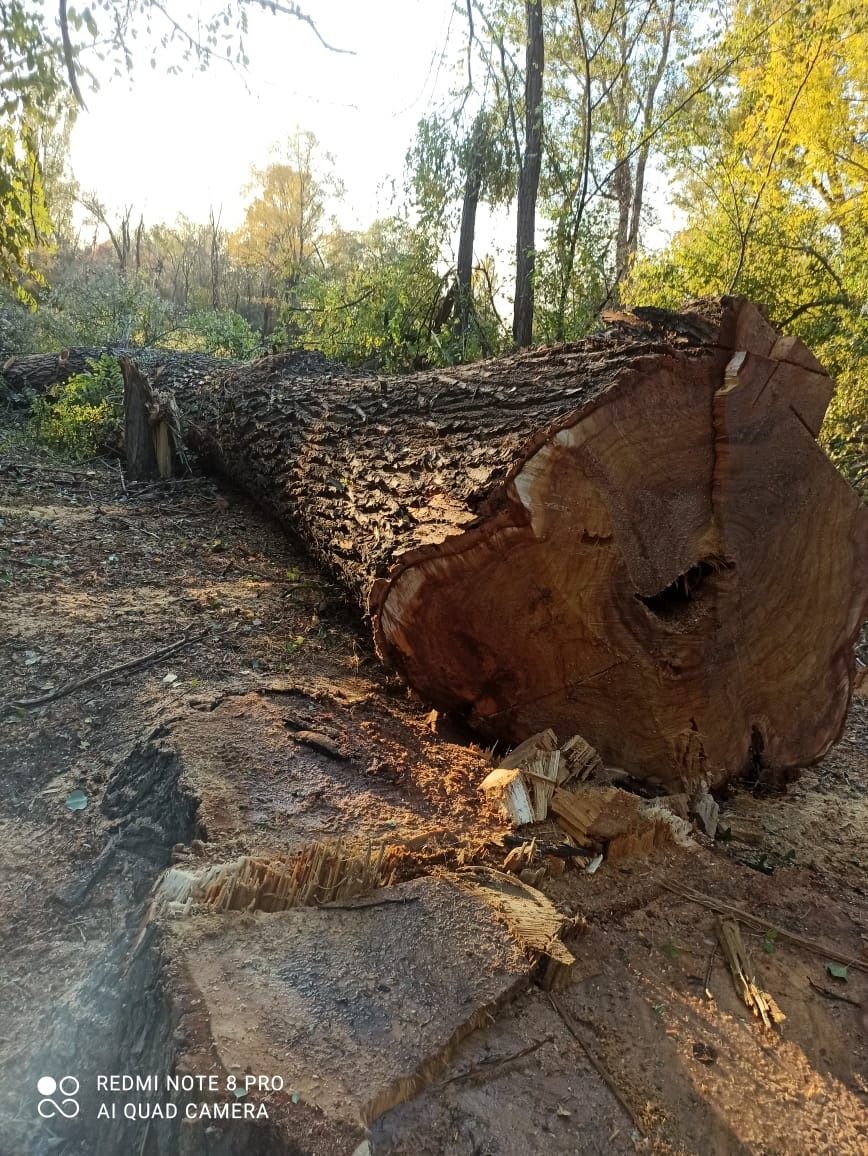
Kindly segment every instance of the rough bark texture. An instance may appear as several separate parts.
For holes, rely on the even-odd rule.
[[[127,478],[134,481],[166,480],[181,473],[183,466],[180,419],[174,397],[167,392],[155,390],[146,376],[127,357],[120,357],[124,386],[124,452]]]
[[[801,342],[778,335],[752,306],[728,299],[715,316],[644,311],[584,343],[399,380],[356,376],[308,354],[271,358],[222,378],[207,392],[187,399],[197,438],[229,474],[293,527],[370,612],[378,651],[423,697],[442,708],[464,712],[485,735],[517,741],[550,725],[563,737],[578,730],[612,763],[670,784],[723,781],[755,770],[792,768],[820,757],[841,732],[854,674],[852,644],[866,608],[866,511],[814,442],[833,385]]]
[[[5,385],[11,400],[29,401],[29,393],[42,394],[52,385],[64,382],[75,375],[90,372],[92,362],[107,354],[120,358],[124,356],[134,359],[136,364],[164,387],[181,390],[192,381],[203,379],[232,366],[233,361],[194,353],[179,354],[173,351],[150,348],[129,348],[117,346],[79,347],[45,355],[17,355],[4,359],[0,353],[0,385]]]
[[[551,726],[562,739],[579,731],[609,763],[678,788],[706,777],[712,785],[757,770],[787,770],[819,758],[840,734],[854,678],[853,643],[868,601],[868,514],[814,441],[833,387],[827,375],[800,341],[778,335],[755,308],[735,298],[674,316],[652,309],[612,318],[605,332],[580,344],[539,350],[451,370],[384,379],[355,374],[311,354],[290,354],[267,359],[185,388],[179,397],[194,442],[299,535],[369,611],[379,654],[434,706],[463,713],[486,736],[516,741]]]

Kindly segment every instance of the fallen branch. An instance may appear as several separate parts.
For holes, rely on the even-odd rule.
[[[774,932],[777,939],[788,942],[809,952],[868,973],[868,963],[852,955],[810,939],[788,931],[740,909],[682,885],[663,883],[664,888],[678,895],[719,914],[734,918],[756,931],[761,933]]]
[[[833,991],[823,986],[818,984],[808,975],[809,985],[816,991],[827,999],[846,1003],[860,1009],[863,1006],[861,1002],[845,994]]]
[[[0,471],[22,471],[26,470],[31,472],[51,474],[58,474],[75,478],[90,479],[95,478],[99,472],[95,469],[88,471],[78,471],[68,468],[46,465],[38,463],[30,463],[3,459],[0,463]],[[103,459],[97,459],[96,464],[102,464]]]
[[[367,901],[348,903],[330,902],[319,905],[321,910],[345,910],[349,911],[393,905],[404,905],[417,902],[419,896],[400,896],[402,897],[385,898]]]
[[[710,988],[711,976],[719,945],[715,943],[710,954],[706,969],[704,980],[704,989],[706,998],[711,999],[713,998]]]
[[[189,633],[173,643],[135,659],[98,671],[87,677],[67,684],[40,697],[29,699],[11,700],[3,705],[2,710],[19,709],[31,709],[51,703],[89,686],[121,673],[142,668],[179,651],[184,647],[198,641],[209,633],[210,627],[191,635]]]
[[[584,1038],[582,1033],[574,1019],[560,1004],[554,996],[550,994],[548,999],[570,1033],[580,1046],[597,1073],[607,1086],[614,1097],[633,1123],[637,1131],[642,1135],[647,1135],[647,1130],[637,1114],[622,1093],[607,1070]]]
[[[548,1036],[516,1052],[503,1056],[486,1059],[464,1071],[443,1081],[443,1086],[481,1076],[486,1077],[496,1070],[515,1060],[522,1058],[533,1053],[547,1043],[552,1042],[552,1037]]]

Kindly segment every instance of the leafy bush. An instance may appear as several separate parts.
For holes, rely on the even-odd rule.
[[[35,311],[23,303],[8,287],[0,285],[0,361],[11,355],[31,353],[39,351],[41,334],[39,322]]]
[[[398,218],[377,221],[366,233],[339,237],[341,248],[329,254],[328,273],[309,276],[296,287],[297,302],[287,306],[273,337],[278,344],[318,349],[335,360],[400,372],[432,365],[449,365],[480,356],[484,351],[497,352],[504,339],[497,320],[482,293],[476,294],[476,322],[466,342],[461,342],[455,323],[442,319],[447,303],[455,273],[441,273],[436,240]]]
[[[177,350],[189,352],[200,352],[220,357],[248,360],[265,352],[261,337],[240,314],[231,310],[201,310],[190,314],[178,328],[167,336],[162,344]]]
[[[31,412],[33,431],[39,441],[70,461],[83,461],[93,457],[108,445],[118,433],[122,415],[123,381],[118,361],[107,355],[90,362],[91,372],[73,376],[64,383],[52,386],[49,396],[35,400]]]
[[[50,291],[40,301],[36,317],[41,329],[37,348],[44,351],[79,345],[92,346],[115,345],[151,345],[173,327],[172,305],[139,279],[108,266],[87,265],[55,280]]]

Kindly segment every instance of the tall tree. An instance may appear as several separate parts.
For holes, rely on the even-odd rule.
[[[429,231],[436,242],[448,249],[450,235],[458,232],[457,250],[449,254],[450,263],[454,260],[454,282],[449,290],[450,322],[453,313],[462,361],[480,351],[489,356],[493,351],[486,328],[481,324],[474,286],[474,272],[478,277],[484,266],[476,260],[475,251],[477,214],[481,202],[500,206],[514,195],[515,183],[508,152],[503,146],[503,125],[499,123],[497,110],[482,103],[468,124],[461,122],[463,110],[472,94],[472,89],[464,89],[458,107],[423,118],[407,156],[412,202],[420,217],[420,227]],[[456,206],[461,206],[456,220]]]
[[[821,8],[807,0],[759,0],[741,7],[718,52],[734,61],[730,74],[705,92],[668,143],[677,180],[676,191],[688,222],[665,252],[640,262],[628,287],[629,299],[662,302],[698,295],[739,291],[766,302],[773,318],[806,339],[838,378],[838,389],[824,430],[827,443],[854,480],[868,482],[868,320],[863,313],[868,287],[864,256],[868,242],[868,14],[853,0],[833,0]]]
[[[513,340],[517,347],[530,346],[533,336],[536,209],[542,158],[544,43],[542,0],[526,0],[525,134],[523,156],[518,188],[517,211],[516,278],[513,324]]]
[[[30,250],[50,232],[40,164],[37,124],[54,107],[62,86],[60,67],[60,41],[43,26],[40,13],[31,11],[19,0],[4,0],[0,5],[0,282],[9,283],[22,299],[30,300],[30,290],[36,271],[30,261]]]
[[[267,335],[273,327],[282,308],[291,303],[294,289],[317,260],[317,248],[329,193],[340,194],[341,186],[334,174],[330,157],[319,154],[317,141],[312,133],[299,131],[290,138],[274,162],[263,168],[254,169],[250,191],[254,194],[247,207],[243,224],[232,239],[232,256],[243,267],[252,271],[259,284],[263,334]]]

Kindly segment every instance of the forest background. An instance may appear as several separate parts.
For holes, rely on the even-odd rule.
[[[694,297],[738,292],[764,304],[775,324],[803,338],[838,380],[822,438],[833,459],[858,486],[868,481],[868,10],[857,0],[461,0],[448,6],[443,42],[430,45],[439,82],[407,143],[402,174],[381,173],[390,194],[376,219],[348,228],[344,197],[350,174],[283,105],[273,108],[274,149],[247,173],[232,166],[229,127],[225,153],[242,211],[229,223],[220,200],[169,220],[149,220],[135,164],[124,169],[122,198],[80,186],[70,161],[70,136],[98,85],[152,69],[161,73],[224,70],[243,84],[257,64],[246,55],[256,21],[270,19],[273,36],[307,41],[310,54],[343,58],[356,50],[328,25],[330,6],[251,0],[171,5],[152,0],[98,1],[88,7],[0,1],[0,357],[80,346],[146,345],[245,359],[285,348],[315,348],[338,360],[387,372],[459,363],[533,344],[577,340],[593,330],[602,311],[653,305],[675,307]],[[185,183],[175,164],[163,174],[167,186]],[[377,140],[367,142],[370,166],[378,166]]]

